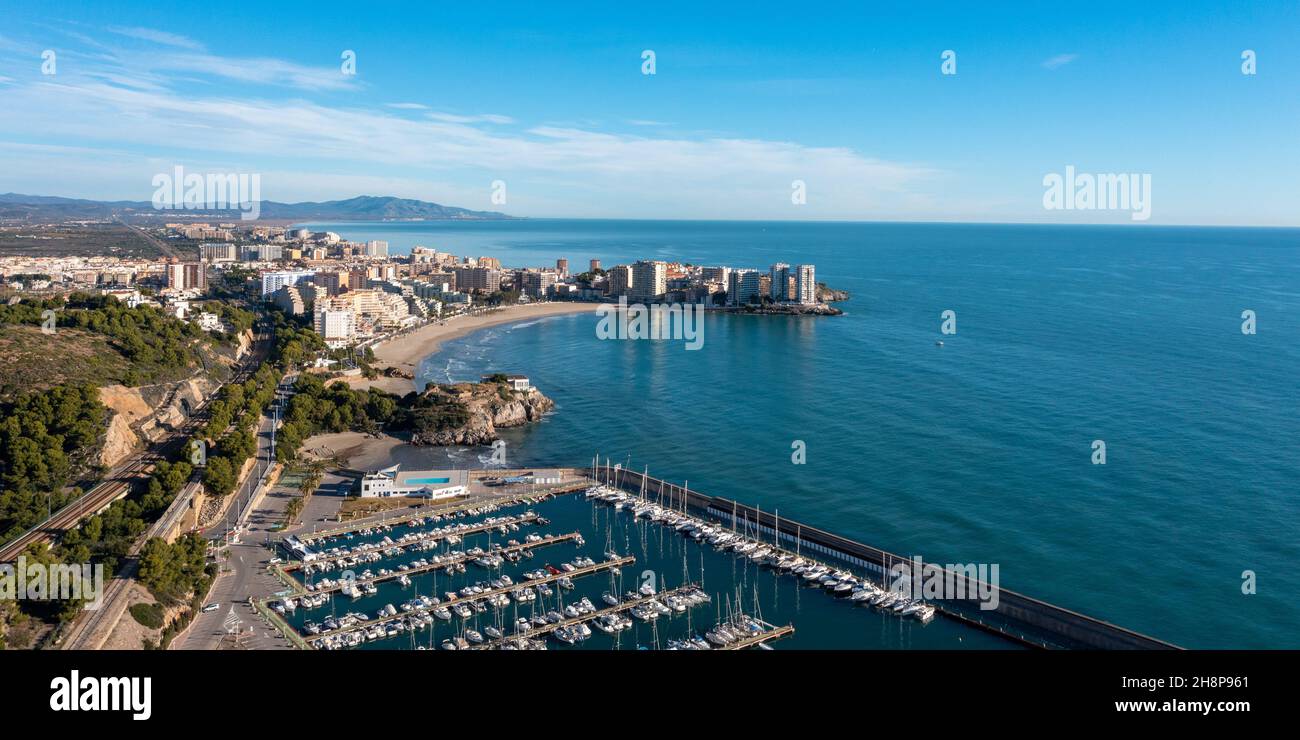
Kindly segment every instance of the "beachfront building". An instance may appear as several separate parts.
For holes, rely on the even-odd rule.
[[[730,267],[722,266],[717,267],[704,267],[700,269],[700,278],[702,282],[719,284],[724,291],[728,284],[729,278],[732,271]]]
[[[556,273],[548,271],[531,271],[520,272],[519,286],[525,294],[535,298],[546,298],[558,281]]]
[[[624,265],[617,265],[609,270],[607,274],[608,278],[607,282],[608,294],[612,297],[618,297],[628,295],[633,287],[634,279],[634,275],[631,267]]]
[[[530,382],[527,376],[515,374],[504,375],[506,382],[512,390],[519,391],[528,391],[530,388]],[[480,381],[484,383],[495,382],[498,375],[494,374],[481,375]]]
[[[468,471],[462,470],[441,471],[431,470],[400,471],[397,466],[364,475],[360,483],[359,494],[361,498],[379,498],[397,496],[442,499],[468,494]]]
[[[365,256],[374,259],[387,259],[389,255],[389,245],[387,241],[379,240],[371,240],[366,243],[365,250]]]
[[[462,291],[471,292],[490,293],[497,292],[500,288],[502,274],[500,270],[484,267],[458,267],[453,270],[457,289]]]
[[[323,305],[317,307],[314,314],[314,329],[322,338],[328,347],[333,348],[344,347],[351,343],[355,335],[356,327],[355,315],[350,307],[338,307],[331,305],[331,301],[325,301]]]
[[[727,291],[728,303],[732,305],[742,305],[759,302],[762,294],[762,282],[763,275],[759,271],[750,269],[736,269],[730,273]]]
[[[815,275],[815,266],[811,264],[799,264],[794,267],[796,286],[795,295],[790,299],[804,305],[818,303]]]
[[[774,302],[786,302],[791,300],[791,296],[796,292],[793,282],[794,274],[787,263],[775,263],[769,269],[769,278],[770,282],[769,295]]]
[[[654,260],[642,260],[635,263],[632,268],[632,285],[630,286],[629,297],[644,301],[654,301],[667,292],[667,266],[665,262]]]

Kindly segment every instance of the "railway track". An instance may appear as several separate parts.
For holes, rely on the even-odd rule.
[[[107,508],[112,502],[129,494],[134,483],[140,478],[148,474],[159,461],[167,459],[186,443],[207,417],[208,401],[205,401],[182,427],[138,454],[111,473],[109,478],[94,486],[90,490],[14,540],[0,547],[0,563],[15,561],[29,546],[38,542],[50,542],[63,533],[78,526],[83,520]],[[261,364],[269,350],[270,336],[258,335],[258,347],[252,351],[252,359],[244,364],[228,382],[241,383],[247,380]]]

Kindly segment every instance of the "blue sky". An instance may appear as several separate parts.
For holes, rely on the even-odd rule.
[[[1088,222],[1132,223],[1127,212],[1044,210],[1043,177],[1072,165],[1080,172],[1151,174],[1152,223],[1300,225],[1300,3],[1095,2],[1075,8],[1055,3],[747,3],[702,10],[697,4],[367,3],[4,3],[0,49],[0,191],[147,201],[154,174],[173,171],[258,173],[265,199],[291,201],[389,194],[530,216]],[[1242,75],[1241,53],[1256,52],[1258,74]],[[939,73],[945,49],[957,54],[957,74]],[[341,73],[343,50],[356,52],[356,76]],[[806,182],[807,203],[791,203],[792,181]],[[56,74],[42,74],[42,51],[56,52]],[[644,49],[656,54],[656,75],[641,74]],[[495,180],[506,182],[506,204],[490,202]]]

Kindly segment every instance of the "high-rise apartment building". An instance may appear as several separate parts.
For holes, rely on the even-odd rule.
[[[628,295],[633,287],[635,279],[632,268],[626,265],[617,265],[610,269],[607,274],[608,276],[607,287],[609,295],[616,297]]]
[[[795,294],[792,299],[803,305],[818,303],[815,273],[815,266],[811,264],[801,264],[795,266],[796,287]]]
[[[745,269],[736,269],[730,273],[727,291],[728,303],[732,305],[742,305],[760,302],[762,294],[762,279],[764,275],[757,270]]]
[[[166,279],[168,288],[174,290],[197,290],[201,292],[206,290],[206,266],[202,263],[171,263],[166,266]]]
[[[630,286],[629,297],[645,301],[653,301],[664,295],[667,291],[666,278],[666,263],[662,261],[653,261],[643,260],[635,263],[632,267],[632,285]]]

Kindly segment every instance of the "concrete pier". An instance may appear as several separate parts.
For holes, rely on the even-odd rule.
[[[635,494],[643,491],[647,501],[748,531],[791,552],[797,552],[833,565],[845,566],[884,579],[892,564],[910,561],[910,557],[894,554],[829,532],[759,510],[733,500],[699,493],[633,470],[598,467],[588,473],[599,482]],[[930,599],[940,614],[1032,647],[1078,649],[1179,649],[1176,645],[999,587],[997,608],[983,611],[972,600]],[[978,593],[981,582],[945,569],[944,575],[964,587],[966,593]]]

